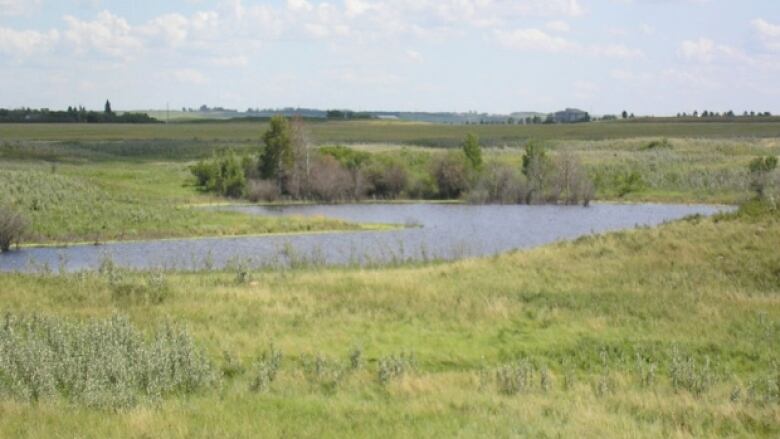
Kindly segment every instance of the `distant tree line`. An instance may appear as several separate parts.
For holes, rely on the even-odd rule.
[[[719,118],[733,118],[740,117],[735,112],[731,110],[721,113],[704,110],[700,113],[696,110],[689,115],[687,112],[677,113],[676,117],[680,118],[685,117]],[[772,116],[771,112],[766,111],[764,112],[747,111],[747,110],[742,113],[741,117],[768,117]]]
[[[252,201],[299,200],[334,202],[368,199],[432,199],[463,199],[477,203],[543,203],[588,204],[594,195],[594,185],[578,158],[570,153],[562,153],[555,157],[549,157],[543,145],[531,141],[527,145],[521,166],[485,161],[478,138],[472,134],[467,135],[459,149],[433,155],[421,165],[413,168],[409,163],[395,156],[381,156],[339,145],[314,148],[302,118],[289,119],[275,115],[263,137],[263,144],[257,153],[241,156],[229,149],[217,151],[212,158],[200,161],[190,168],[198,186],[203,190],[234,198],[247,198]]]
[[[103,112],[87,110],[84,106],[70,106],[64,111],[55,111],[47,109],[33,109],[29,108],[11,109],[0,109],[0,123],[155,123],[160,122],[145,113],[127,113],[117,114],[112,110],[110,102],[106,101]]]
[[[358,120],[373,119],[377,117],[367,112],[357,112],[349,110],[326,110],[326,118],[334,120]]]

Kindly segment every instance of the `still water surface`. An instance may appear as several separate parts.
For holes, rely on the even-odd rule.
[[[532,247],[585,235],[640,226],[651,226],[694,214],[710,215],[730,208],[719,206],[653,204],[622,205],[616,204],[594,204],[589,207],[559,206],[404,204],[348,204],[269,207],[263,206],[233,206],[225,208],[251,214],[281,216],[295,215],[308,216],[318,215],[363,223],[391,223],[409,226],[402,229],[390,231],[341,232],[315,234],[167,240],[87,245],[56,248],[28,248],[0,255],[0,271],[29,271],[43,268],[72,271],[97,268],[104,259],[110,257],[116,264],[131,268],[199,269],[206,268],[219,268],[238,263],[253,266],[285,266],[291,263],[344,264],[376,264],[417,260],[446,259],[490,255],[515,249]]]

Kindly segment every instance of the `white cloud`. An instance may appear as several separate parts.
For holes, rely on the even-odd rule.
[[[586,48],[586,50],[593,55],[603,57],[625,59],[634,59],[643,57],[644,53],[639,49],[629,47],[622,44],[610,44],[608,45],[593,45]]]
[[[359,16],[367,12],[372,6],[368,2],[361,0],[345,0],[344,2],[346,15],[351,18]]]
[[[241,56],[236,56],[216,57],[211,59],[211,64],[221,67],[226,67],[230,68],[245,67],[249,64],[249,60],[246,56],[240,55]]]
[[[407,50],[405,54],[408,60],[415,63],[422,63],[424,60],[423,55],[418,52],[414,50]]]
[[[0,16],[17,16],[30,14],[39,10],[42,2],[42,0],[0,0]]]
[[[179,14],[168,14],[154,18],[145,25],[141,27],[140,31],[148,36],[155,38],[160,38],[166,45],[175,46],[181,44],[187,39],[189,33],[190,21],[185,17]]]
[[[509,48],[526,51],[560,52],[574,47],[574,45],[565,39],[560,37],[554,37],[538,29],[532,28],[527,29],[516,29],[512,31],[496,31],[494,35],[498,42],[502,45]]]
[[[298,12],[311,12],[314,8],[311,3],[306,0],[287,0],[287,6],[291,11]]]
[[[700,38],[696,40],[687,40],[682,42],[677,53],[682,57],[689,60],[703,62],[710,62],[714,57],[716,49],[714,42],[712,40],[705,38]]]
[[[561,37],[551,35],[535,28],[517,29],[511,31],[494,31],[494,37],[498,43],[508,48],[524,51],[535,51],[553,53],[558,53],[562,52],[588,55],[598,57],[628,59],[639,58],[644,56],[641,50],[618,44],[601,45],[597,44],[584,44]]]
[[[143,48],[143,44],[126,20],[107,11],[103,11],[92,21],[84,21],[72,16],[65,16],[64,19],[67,25],[64,36],[67,41],[74,46],[77,52],[82,53],[93,50],[106,55],[123,58],[129,57],[133,53]]]
[[[651,81],[655,78],[654,74],[648,72],[644,72],[638,73],[628,70],[622,69],[614,69],[610,71],[610,77],[618,81],[636,84],[644,82]]]
[[[47,32],[41,32],[29,30],[19,31],[13,29],[0,27],[0,52],[19,57],[29,56],[35,53],[49,50],[56,44],[60,37],[59,33],[55,30],[51,30]]]
[[[694,40],[686,40],[681,43],[678,50],[678,55],[686,60],[702,63],[723,62],[742,65],[750,65],[758,62],[758,58],[750,56],[741,49],[722,44],[718,44],[711,40],[706,38],[701,38]]]
[[[546,23],[545,27],[549,30],[559,32],[567,32],[571,29],[568,23],[562,20],[553,20],[555,21],[550,21]]]
[[[189,68],[185,68],[183,69],[177,69],[169,72],[170,76],[177,81],[185,84],[194,85],[203,85],[209,82],[207,77],[204,74],[197,70]]]
[[[775,51],[780,50],[780,25],[777,25],[770,23],[763,19],[755,19],[750,23],[767,49]]]

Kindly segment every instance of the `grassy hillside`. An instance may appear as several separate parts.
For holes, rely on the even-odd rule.
[[[458,145],[469,132],[477,133],[485,145],[516,145],[530,138],[539,139],[568,139],[593,140],[635,137],[659,137],[752,138],[780,137],[780,122],[633,123],[625,121],[562,125],[447,125],[404,122],[372,121],[355,121],[351,122],[312,122],[311,127],[314,138],[323,143],[396,143],[437,147]],[[0,141],[12,142],[22,140],[73,141],[118,140],[150,140],[154,139],[200,141],[258,142],[268,125],[262,122],[195,122],[184,123],[132,125],[91,124],[0,124]]]
[[[89,408],[63,397],[43,398],[36,404],[5,397],[0,404],[2,437],[204,437],[307,436],[330,437],[488,436],[593,437],[777,437],[780,433],[780,370],[778,352],[780,336],[780,215],[754,204],[740,214],[675,222],[658,228],[614,233],[496,257],[445,264],[376,269],[306,269],[281,272],[162,274],[163,279],[150,284],[148,274],[119,273],[108,267],[102,274],[56,275],[1,274],[0,310],[18,315],[34,313],[70,319],[126,314],[140,330],[150,330],[170,318],[185,325],[221,376],[217,383],[188,395],[172,396],[119,411]],[[283,356],[275,379],[258,386],[258,377],[268,377],[269,361],[259,361],[272,344]],[[158,300],[145,300],[150,289],[164,289]]]

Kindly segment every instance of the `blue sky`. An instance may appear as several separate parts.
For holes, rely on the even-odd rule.
[[[501,113],[526,110],[549,111],[578,106],[595,114],[614,113],[626,109],[637,114],[672,114],[682,111],[780,111],[780,0],[331,0],[225,0],[131,1],[95,0],[0,0],[0,108],[21,106],[61,108],[76,104],[98,109],[108,97],[116,109],[137,109],[209,105],[235,108],[295,106],[365,110],[467,111],[472,110]]]

